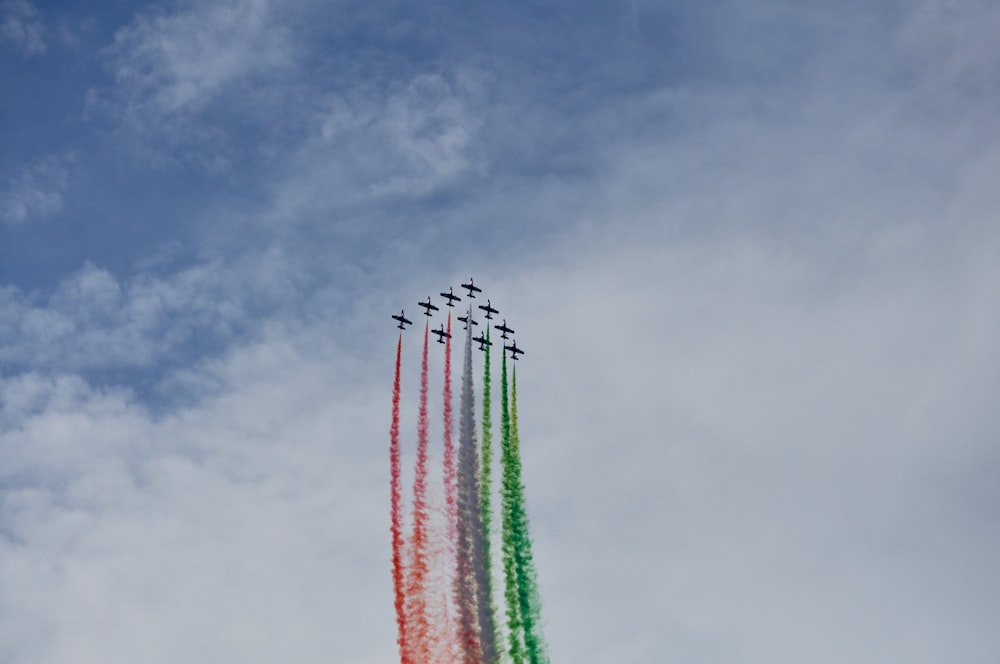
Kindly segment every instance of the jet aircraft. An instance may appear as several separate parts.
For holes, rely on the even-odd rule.
[[[490,314],[500,313],[496,309],[492,307],[489,298],[485,306],[481,305],[480,304],[478,308],[486,312],[485,319],[491,319],[494,317]]]
[[[500,330],[502,334],[502,338],[505,339],[509,338],[507,334],[513,334],[514,330],[506,326],[506,322],[504,318],[502,325],[495,325],[494,328]]]
[[[451,334],[444,329],[444,324],[442,323],[439,330],[432,330],[432,333],[438,336],[437,342],[442,344],[446,343],[444,341],[445,338],[451,339]]]
[[[404,312],[401,308],[401,311],[399,315],[393,315],[392,318],[399,322],[398,328],[402,330],[406,329],[404,325],[412,324],[412,321],[405,318]]]
[[[464,323],[464,329],[468,329],[470,324],[474,326],[479,324],[473,319],[468,315],[465,316],[460,316],[456,319]]]
[[[468,296],[471,300],[475,298],[474,292],[482,292],[482,289],[475,286],[472,278],[470,278],[470,282],[467,284],[461,284],[461,288],[466,288],[469,292]]]
[[[446,305],[449,307],[454,307],[453,301],[458,301],[462,298],[453,294],[453,288],[449,286],[449,291],[446,293],[443,292],[439,294],[446,299]]]
[[[432,316],[431,311],[438,311],[439,309],[434,305],[430,301],[429,295],[426,302],[418,302],[418,306],[424,307],[425,309],[424,315],[429,317]]]
[[[479,337],[475,337],[471,340],[480,344],[479,350],[485,350],[487,346],[491,346],[492,342],[484,337],[486,336],[481,333]]]
[[[505,350],[511,351],[511,359],[517,361],[519,354],[524,354],[524,351],[519,348],[517,348],[516,341],[510,345],[504,345]]]

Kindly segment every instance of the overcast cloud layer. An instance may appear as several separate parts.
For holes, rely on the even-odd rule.
[[[1000,46],[1000,7],[984,0],[897,2],[563,2],[503,4],[220,0],[94,6],[8,0],[0,4],[0,315],[0,661],[16,664],[385,663],[395,657],[388,518],[388,423],[395,332],[388,315],[473,275],[518,332],[520,434],[548,642],[554,663],[819,664],[994,664],[1000,660],[1000,483],[1000,348]],[[414,449],[417,334],[404,338],[405,449]]]

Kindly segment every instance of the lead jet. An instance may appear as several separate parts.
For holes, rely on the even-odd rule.
[[[405,318],[404,312],[401,308],[401,311],[399,315],[393,315],[392,318],[399,322],[398,328],[402,330],[406,330],[405,325],[412,324],[412,321]]]
[[[460,316],[456,319],[464,323],[464,329],[468,330],[470,324],[474,326],[478,325],[478,322],[473,319],[468,315],[464,316]]]
[[[440,295],[446,299],[446,305],[449,307],[454,307],[453,301],[458,301],[462,298],[453,294],[453,288],[449,287],[448,293],[441,292]]]
[[[432,316],[431,311],[438,311],[439,309],[434,305],[430,301],[429,295],[426,302],[418,302],[418,306],[424,307],[425,309],[424,315],[429,317]]]
[[[471,300],[475,298],[474,292],[482,292],[482,289],[475,286],[472,278],[470,278],[470,282],[467,284],[461,284],[460,288],[464,288],[469,291],[468,296]]]
[[[500,313],[496,309],[492,307],[489,298],[485,306],[481,305],[480,304],[478,308],[486,312],[485,319],[491,319],[493,318],[491,314]]]
[[[504,345],[505,350],[511,351],[511,356],[512,360],[518,360],[518,354],[524,354],[524,351],[518,348],[515,341],[510,345]]]
[[[445,338],[451,339],[451,334],[444,330],[444,324],[442,323],[439,329],[430,331],[434,334],[438,336],[437,342],[442,344],[446,343],[444,341]]]
[[[505,339],[509,338],[507,334],[513,334],[514,330],[506,326],[506,322],[504,318],[502,325],[495,325],[494,328],[500,330],[502,334],[502,338]]]
[[[481,333],[479,337],[475,337],[471,340],[480,344],[479,350],[485,350],[487,346],[491,346],[492,342],[484,337],[486,336]]]

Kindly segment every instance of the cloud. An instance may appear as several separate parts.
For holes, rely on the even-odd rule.
[[[1000,26],[1000,9],[993,3],[977,0],[963,3],[924,2],[908,15],[902,25],[899,46],[903,52],[912,57],[914,64],[921,70],[912,72],[919,86],[934,85],[961,92],[974,100],[996,99],[1000,91],[997,85],[999,47],[991,36]]]
[[[131,26],[118,31],[111,49],[118,92],[126,105],[126,114],[167,115],[180,112],[198,112],[230,87],[250,77],[282,68],[288,64],[290,52],[287,36],[280,27],[272,23],[273,9],[267,0],[225,0],[195,7],[172,14],[139,14]]]
[[[37,158],[21,169],[20,173],[7,181],[7,185],[0,193],[0,221],[9,225],[16,225],[38,219],[43,219],[59,213],[63,207],[63,195],[69,183],[69,164],[73,161],[73,156],[64,154]]]
[[[784,238],[708,238],[653,245],[577,232],[535,266],[480,268],[476,275],[529,352],[518,366],[524,468],[552,656],[579,661],[643,662],[664,654],[687,661],[819,661],[882,662],[903,654],[919,664],[937,664],[950,652],[984,663],[995,653],[989,617],[997,611],[995,560],[1000,544],[989,527],[999,497],[989,469],[997,466],[993,404],[1000,364],[993,340],[1000,331],[997,262],[970,243],[930,264],[939,244],[929,233],[888,227],[872,232],[851,275],[831,274],[813,254],[793,252]],[[394,652],[388,557],[386,434],[393,333],[387,307],[272,320],[254,339],[235,342],[214,359],[190,364],[175,377],[199,395],[195,402],[155,416],[125,390],[99,387],[54,369],[0,378],[0,485],[0,575],[10,580],[1,598],[4,655],[12,662],[127,662],[144,647],[152,663],[211,656],[214,661],[267,662],[293,651],[297,661],[386,661]],[[79,320],[69,301],[98,316],[122,307],[130,289],[92,267],[61,288],[59,311]],[[417,335],[406,336],[404,400],[412,416]],[[357,329],[384,342],[359,351],[351,339]],[[417,270],[410,283],[432,283],[429,272]],[[817,641],[836,644],[817,654]]]
[[[459,181],[471,172],[482,169],[475,139],[483,121],[477,119],[477,107],[481,104],[482,84],[474,71],[466,70],[449,75],[437,74],[420,74],[384,95],[363,96],[369,90],[351,91],[350,97],[334,97],[322,125],[321,136],[327,150],[338,152],[350,149],[352,170],[368,180],[362,183],[369,195],[422,194]]]
[[[91,262],[45,291],[0,290],[0,660],[25,663],[390,661],[394,655],[387,516],[387,432],[394,310],[472,274],[517,331],[524,471],[552,659],[582,662],[995,662],[998,585],[996,394],[1000,391],[997,163],[986,41],[974,38],[974,16],[925,2],[931,21],[909,10],[798,10],[795,2],[734,11],[735,3],[679,19],[694,47],[679,51],[657,32],[633,62],[610,36],[596,72],[567,57],[579,42],[554,43],[552,60],[504,50],[495,60],[466,53],[319,80],[295,108],[298,134],[272,150],[277,178],[238,203],[215,198],[204,213],[206,243],[188,265],[175,255],[128,274]],[[217,13],[225,5],[143,17],[122,32],[113,56],[127,71],[113,100],[168,136],[177,117],[189,133],[166,152],[216,136],[232,117],[213,114],[269,73],[217,26],[247,24],[251,42],[270,43],[268,21]],[[198,74],[186,57],[215,51],[183,30],[199,31],[198,16],[240,57]],[[406,335],[404,406],[414,416],[416,334]],[[557,41],[575,24],[533,17],[535,32]],[[628,34],[643,40],[658,9],[645,2]],[[371,34],[418,33],[413,16],[392,26],[374,21]],[[366,42],[336,62],[391,48]],[[258,234],[232,218],[281,222]],[[952,51],[941,70],[920,65]]]
[[[152,9],[137,14],[132,22],[117,31],[113,43],[102,52],[114,82],[106,85],[93,85],[86,94],[84,115],[95,128],[106,128],[115,145],[144,168],[182,170],[192,167],[216,177],[233,173],[232,162],[247,158],[244,141],[247,131],[282,135],[285,122],[297,123],[287,115],[290,71],[295,59],[295,45],[290,41],[281,8],[266,0],[219,0],[208,3],[184,3],[170,10]],[[258,135],[257,150],[265,150],[270,141]],[[282,113],[281,127],[275,117]]]
[[[988,396],[997,390],[1000,356],[987,340],[1000,329],[995,251],[988,259],[972,243],[931,263],[937,240],[919,233],[900,243],[896,228],[871,231],[850,275],[827,272],[813,252],[791,251],[786,239],[740,240],[732,236],[641,247],[601,240],[520,275],[481,275],[529,355],[518,366],[523,431],[526,479],[553,652],[578,661],[652,661],[660,657],[690,661],[841,661],[878,662],[895,655],[933,664],[959,652],[969,661],[987,661],[996,648],[985,618],[1000,609],[989,587],[998,580],[989,562],[1000,548],[1000,539],[984,533],[1000,498],[980,469],[1000,463]],[[603,631],[601,638],[581,643],[580,625]],[[829,639],[839,645],[817,654],[814,644]]]
[[[10,287],[0,292],[0,310],[4,314],[0,329],[0,362],[19,368],[44,367],[85,371],[148,367],[174,362],[184,349],[210,347],[239,334],[252,312],[264,316],[287,297],[299,277],[278,251],[251,252],[228,263],[201,264],[163,276],[143,272],[121,281],[109,272],[90,263],[60,283],[57,289],[43,300]]]
[[[483,130],[482,112],[488,83],[481,71],[459,68],[454,70],[419,73],[383,87],[357,81],[338,92],[317,94],[317,111],[308,122],[311,132],[276,170],[275,179],[267,185],[272,207],[260,216],[270,225],[307,224],[335,209],[353,209],[385,201],[415,199],[455,190],[485,175],[490,170],[481,134]],[[346,218],[343,225],[354,225]]]
[[[45,27],[40,13],[28,0],[6,0],[0,4],[0,41],[8,41],[21,50],[28,56],[35,56],[44,53],[47,47],[44,37]]]
[[[204,370],[225,387],[219,395],[164,418],[154,418],[124,393],[93,388],[73,376],[29,374],[0,379],[0,399],[3,409],[0,523],[0,575],[8,582],[0,602],[0,613],[10,618],[0,629],[0,654],[11,663],[101,662],[197,660],[271,662],[289,656],[302,663],[328,661],[332,651],[351,661],[384,661],[394,652],[391,640],[379,646],[380,625],[391,627],[391,614],[367,579],[381,566],[378,496],[383,472],[366,442],[374,435],[371,392],[344,391],[330,382],[344,370],[279,338],[249,346]],[[54,635],[38,642],[37,633]]]

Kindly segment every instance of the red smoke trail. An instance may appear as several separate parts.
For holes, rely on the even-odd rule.
[[[458,517],[457,498],[457,482],[453,436],[454,427],[452,405],[451,362],[451,312],[449,311],[447,323],[447,335],[445,341],[444,379],[443,394],[444,457],[443,470],[446,525],[444,555],[446,562],[445,569],[453,571],[455,566],[455,558],[457,547],[457,521]],[[450,620],[446,603],[443,647],[449,663],[458,651],[458,636],[454,623]]]
[[[392,420],[390,432],[391,496],[392,576],[393,574],[394,600],[398,632],[397,640],[402,664],[415,664],[410,657],[406,629],[403,548],[401,497],[401,467],[399,429],[400,406],[401,343],[402,337],[400,333],[397,348],[392,403]]]
[[[409,650],[414,662],[418,664],[430,663],[433,649],[430,619],[428,613],[427,590],[427,580],[429,572],[427,488],[428,460],[428,350],[429,321],[425,326],[421,373],[420,398],[418,417],[418,443],[414,484],[413,527],[411,546],[411,562],[406,588],[406,628],[408,640],[412,646]]]

